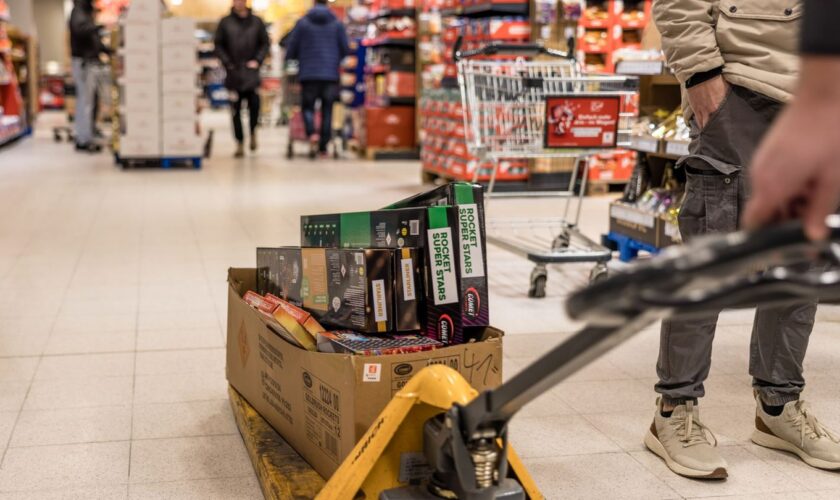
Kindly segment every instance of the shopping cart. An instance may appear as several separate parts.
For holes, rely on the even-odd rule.
[[[582,234],[578,227],[588,175],[588,157],[614,148],[629,140],[629,114],[623,111],[625,104],[638,95],[638,79],[626,76],[590,76],[581,74],[578,64],[565,53],[530,44],[492,44],[476,50],[460,51],[460,43],[456,43],[455,56],[458,66],[458,79],[462,97],[468,149],[479,165],[489,160],[493,166],[486,197],[546,197],[566,200],[560,217],[540,217],[491,219],[486,222],[488,241],[496,246],[523,256],[536,264],[530,278],[529,297],[544,297],[547,278],[547,264],[595,262],[590,275],[592,282],[605,276],[612,252]],[[561,189],[548,191],[494,192],[500,160],[505,158],[567,158],[572,167],[567,186],[561,182]],[[483,56],[505,56],[505,60],[489,59]],[[476,167],[473,182],[477,181],[479,171]]]

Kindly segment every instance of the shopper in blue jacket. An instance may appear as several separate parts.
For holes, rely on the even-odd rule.
[[[286,59],[299,61],[299,72],[298,76],[302,89],[302,107],[306,132],[314,154],[316,145],[318,153],[324,156],[331,136],[332,106],[339,98],[339,86],[340,64],[343,58],[351,53],[344,25],[327,6],[327,0],[315,0],[315,4],[295,26],[287,42]],[[321,118],[320,135],[315,132],[315,106],[320,100]]]

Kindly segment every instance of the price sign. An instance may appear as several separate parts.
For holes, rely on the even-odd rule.
[[[570,95],[568,96],[550,96],[546,98],[545,143],[545,148],[608,148],[616,146],[618,127],[620,103],[620,98],[615,96]]]

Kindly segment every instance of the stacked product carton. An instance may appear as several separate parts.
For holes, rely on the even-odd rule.
[[[123,76],[120,83],[122,130],[119,146],[120,154],[125,157],[155,157],[161,155],[161,107],[159,34],[160,30],[161,4],[160,0],[134,0],[126,16],[123,28]]]
[[[196,22],[187,18],[162,18],[161,2],[157,0],[133,0],[126,16],[123,28],[123,76],[120,80],[122,131],[118,153],[123,157],[159,157],[180,158],[199,157],[202,153],[202,143],[198,133],[198,77],[197,42],[195,38]]]
[[[194,34],[196,27],[195,22],[188,18],[168,18],[161,21],[161,69],[160,73],[162,96],[162,154],[168,157],[194,157],[201,156],[202,146],[197,130],[197,83],[198,79],[197,42]]]

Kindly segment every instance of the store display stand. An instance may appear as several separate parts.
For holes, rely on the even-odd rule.
[[[0,1],[0,147],[31,134],[31,124],[37,110],[37,102],[32,100],[37,98],[37,62],[35,58],[35,44],[33,39],[9,24],[9,13],[4,2]]]

